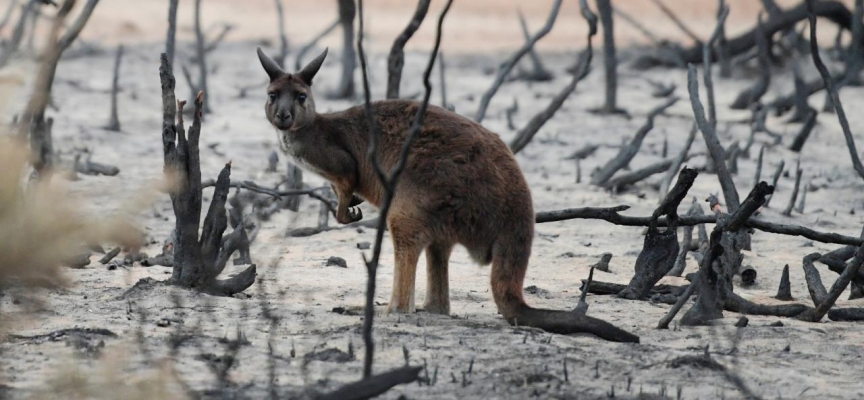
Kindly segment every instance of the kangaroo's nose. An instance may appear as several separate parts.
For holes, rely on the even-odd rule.
[[[277,120],[283,122],[287,121],[291,119],[291,114],[290,112],[286,112],[278,111],[275,116]]]

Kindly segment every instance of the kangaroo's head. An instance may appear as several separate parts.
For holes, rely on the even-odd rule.
[[[260,62],[271,80],[267,90],[268,98],[265,107],[266,116],[273,126],[282,131],[290,131],[299,129],[311,123],[314,119],[316,114],[314,101],[311,89],[312,81],[322,64],[327,54],[327,49],[320,55],[313,60],[300,71],[293,74],[285,72],[258,47],[257,52]]]

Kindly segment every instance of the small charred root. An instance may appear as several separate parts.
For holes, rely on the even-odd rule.
[[[630,343],[639,343],[639,337],[602,320],[585,315],[581,315],[574,311],[568,311],[537,309],[526,306],[522,306],[515,317],[506,319],[511,325],[536,327],[548,332],[560,334],[585,333],[593,334],[602,339],[615,342]]]
[[[780,283],[777,294],[775,297],[776,299],[784,301],[790,301],[794,300],[791,294],[791,284],[789,276],[789,266],[790,265],[786,264],[783,269]]]
[[[243,291],[254,283],[256,272],[254,264],[236,276],[225,280],[216,279],[233,253],[243,248],[241,233],[234,233],[223,239],[223,234],[227,227],[226,203],[230,188],[230,162],[223,168],[216,182],[213,197],[203,223],[200,240],[198,236],[202,206],[202,187],[198,145],[199,141],[204,101],[203,91],[196,95],[193,122],[187,134],[183,122],[182,113],[185,102],[181,101],[175,103],[175,80],[165,53],[161,57],[160,74],[163,104],[163,144],[165,171],[176,176],[180,183],[169,192],[176,220],[176,236],[171,284],[191,288],[214,295],[231,295]],[[235,228],[243,230],[242,225]]]
[[[796,136],[793,142],[790,146],[790,150],[795,152],[799,152],[802,150],[805,143],[809,137],[816,123],[818,114],[816,110],[811,109],[808,114],[805,118],[800,130]]]

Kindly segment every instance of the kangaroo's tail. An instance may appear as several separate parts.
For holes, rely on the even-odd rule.
[[[536,327],[546,331],[560,334],[579,333],[590,333],[608,341],[639,343],[639,337],[602,320],[584,315],[574,311],[552,310],[533,308],[526,304],[523,297],[523,283],[529,260],[533,231],[533,220],[529,229],[518,229],[502,234],[493,249],[491,276],[493,295],[499,311],[510,324]]]

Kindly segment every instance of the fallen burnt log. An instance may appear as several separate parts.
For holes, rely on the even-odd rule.
[[[693,46],[682,50],[679,55],[680,59],[675,59],[654,55],[646,55],[634,60],[633,65],[643,69],[660,66],[671,67],[677,66],[682,63],[702,64],[702,43],[697,43]],[[813,10],[816,15],[830,20],[842,28],[852,31],[853,14],[841,1],[826,0],[813,3]],[[779,14],[775,17],[770,18],[764,25],[765,35],[770,37],[779,32],[785,31],[802,21],[806,20],[808,16],[805,2],[802,3]],[[731,58],[746,53],[757,45],[758,26],[730,40],[726,43],[725,49],[726,55]],[[716,61],[719,57],[718,51],[711,51],[711,61]]]

